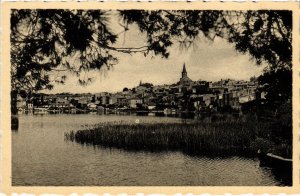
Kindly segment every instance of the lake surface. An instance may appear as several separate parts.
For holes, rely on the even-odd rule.
[[[180,152],[162,152],[158,153],[144,152],[136,152],[83,145],[77,143],[64,140],[64,133],[73,130],[78,130],[90,125],[108,122],[141,123],[145,122],[149,123],[166,122],[181,122],[181,119],[175,118],[148,116],[92,115],[91,114],[73,115],[64,114],[62,115],[19,115],[19,129],[12,132],[12,186],[24,185],[47,186],[73,186],[71,185],[84,186],[127,186],[161,186],[185,186],[189,185],[198,186],[235,186],[239,185],[248,186],[271,186],[284,185],[282,181],[274,176],[273,172],[268,168],[260,167],[258,159],[252,159],[239,157],[221,158],[212,158],[192,156],[187,155]]]

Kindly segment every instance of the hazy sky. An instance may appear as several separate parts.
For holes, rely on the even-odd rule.
[[[89,85],[84,87],[79,85],[75,76],[68,74],[65,85],[55,85],[53,90],[49,93],[55,93],[66,92],[77,93],[90,92],[94,93],[107,91],[112,92],[120,91],[125,87],[131,88],[138,85],[140,81],[152,83],[155,85],[164,84],[171,84],[180,80],[183,63],[185,62],[188,75],[192,80],[198,80],[215,81],[228,78],[242,80],[248,80],[252,76],[256,76],[260,75],[265,65],[257,66],[250,56],[242,54],[236,52],[231,44],[220,38],[216,38],[213,42],[208,40],[202,36],[198,36],[200,37],[194,42],[194,46],[186,50],[180,50],[178,43],[174,45],[170,48],[170,55],[168,59],[164,59],[159,56],[148,56],[146,57],[142,54],[133,54],[132,56],[127,54],[116,54],[120,62],[107,72],[104,68],[102,71],[90,74],[95,78],[94,82]],[[130,46],[140,46],[144,45],[145,36],[139,32],[135,26],[131,26],[129,31],[125,34],[121,34],[117,45],[125,47]],[[112,17],[113,26],[112,27],[113,31],[117,33],[123,30],[118,24],[116,17]]]

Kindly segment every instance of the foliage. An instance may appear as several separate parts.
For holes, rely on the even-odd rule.
[[[136,23],[141,31],[147,34],[149,49],[155,48],[156,54],[161,54],[167,58],[169,54],[166,48],[173,44],[175,40],[180,42],[183,47],[189,47],[197,37],[201,33],[208,38],[212,40],[217,36],[224,38],[235,45],[236,50],[243,53],[249,52],[259,65],[264,60],[268,62],[272,67],[286,67],[291,68],[292,48],[291,40],[292,38],[292,13],[289,11],[272,11],[268,10],[250,11],[231,11],[201,10],[178,10],[174,11],[162,10],[152,11],[134,10],[119,11],[125,22],[129,24]]]
[[[116,52],[131,54],[138,53],[160,55],[167,59],[169,55],[168,48],[172,46],[175,42],[179,42],[182,48],[188,48],[202,35],[212,40],[217,36],[225,39],[229,42],[234,44],[237,51],[244,53],[248,53],[260,64],[264,61],[268,62],[269,66],[265,71],[265,75],[260,79],[261,84],[272,83],[274,77],[279,80],[274,84],[265,86],[265,89],[272,98],[275,92],[276,98],[281,94],[281,98],[291,97],[290,87],[291,85],[290,80],[283,80],[290,76],[292,64],[292,12],[279,10],[237,11],[203,10],[117,10],[123,23],[125,33],[134,23],[142,33],[146,34],[146,44],[136,48],[128,47],[122,48],[114,47],[120,35],[115,33],[110,28],[112,24],[109,19],[110,13],[117,12],[109,10],[86,10],[38,9],[34,10],[16,9],[11,11],[11,60],[12,86],[13,94],[19,94],[25,97],[34,92],[44,89],[52,89],[54,82],[65,83],[67,70],[79,77],[79,83],[85,85],[93,80],[84,73],[93,70],[99,70],[104,67],[109,69],[118,62]],[[285,86],[289,85],[287,89],[278,88],[279,93],[272,91],[276,87]]]
[[[271,107],[277,108],[289,101],[291,105],[292,84],[292,74],[291,70],[286,68],[281,68],[283,69],[272,69],[268,71],[263,73],[258,79],[259,79],[259,83],[262,84],[260,91],[263,91],[268,92],[266,96],[267,104]]]
[[[83,71],[94,69],[99,69],[104,66],[110,67],[118,61],[110,52],[109,44],[115,43],[117,37],[109,30],[105,13],[99,10],[52,10],[12,10],[11,17],[11,59],[12,89],[24,94],[44,89],[53,89],[53,82],[63,83],[66,78],[66,74],[59,74],[65,71],[70,71],[78,76]],[[78,80],[82,84],[86,84],[91,78],[80,79]],[[50,73],[54,74],[53,78],[48,77]]]

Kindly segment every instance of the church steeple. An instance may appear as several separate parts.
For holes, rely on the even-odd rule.
[[[187,77],[187,73],[185,65],[185,64],[184,62],[182,73],[182,78]]]
[[[184,85],[189,85],[192,81],[187,75],[187,73],[185,63],[183,64],[182,77],[180,79],[179,84]]]

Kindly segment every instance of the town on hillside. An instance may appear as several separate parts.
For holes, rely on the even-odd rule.
[[[115,93],[104,92],[92,94],[93,93],[75,94],[68,93],[52,94],[38,93],[27,99],[19,98],[17,105],[19,113],[83,113],[97,113],[130,111],[141,112],[148,112],[170,114],[176,114],[184,112],[200,113],[211,112],[230,112],[241,113],[243,104],[256,100],[264,100],[264,94],[258,91],[258,83],[256,77],[251,77],[249,81],[239,80],[223,79],[217,82],[209,82],[200,80],[196,81],[191,80],[188,76],[185,63],[182,68],[181,77],[177,83],[168,85],[159,85],[155,86],[150,83],[144,83],[141,81],[139,85],[131,89],[124,87],[123,91]]]

